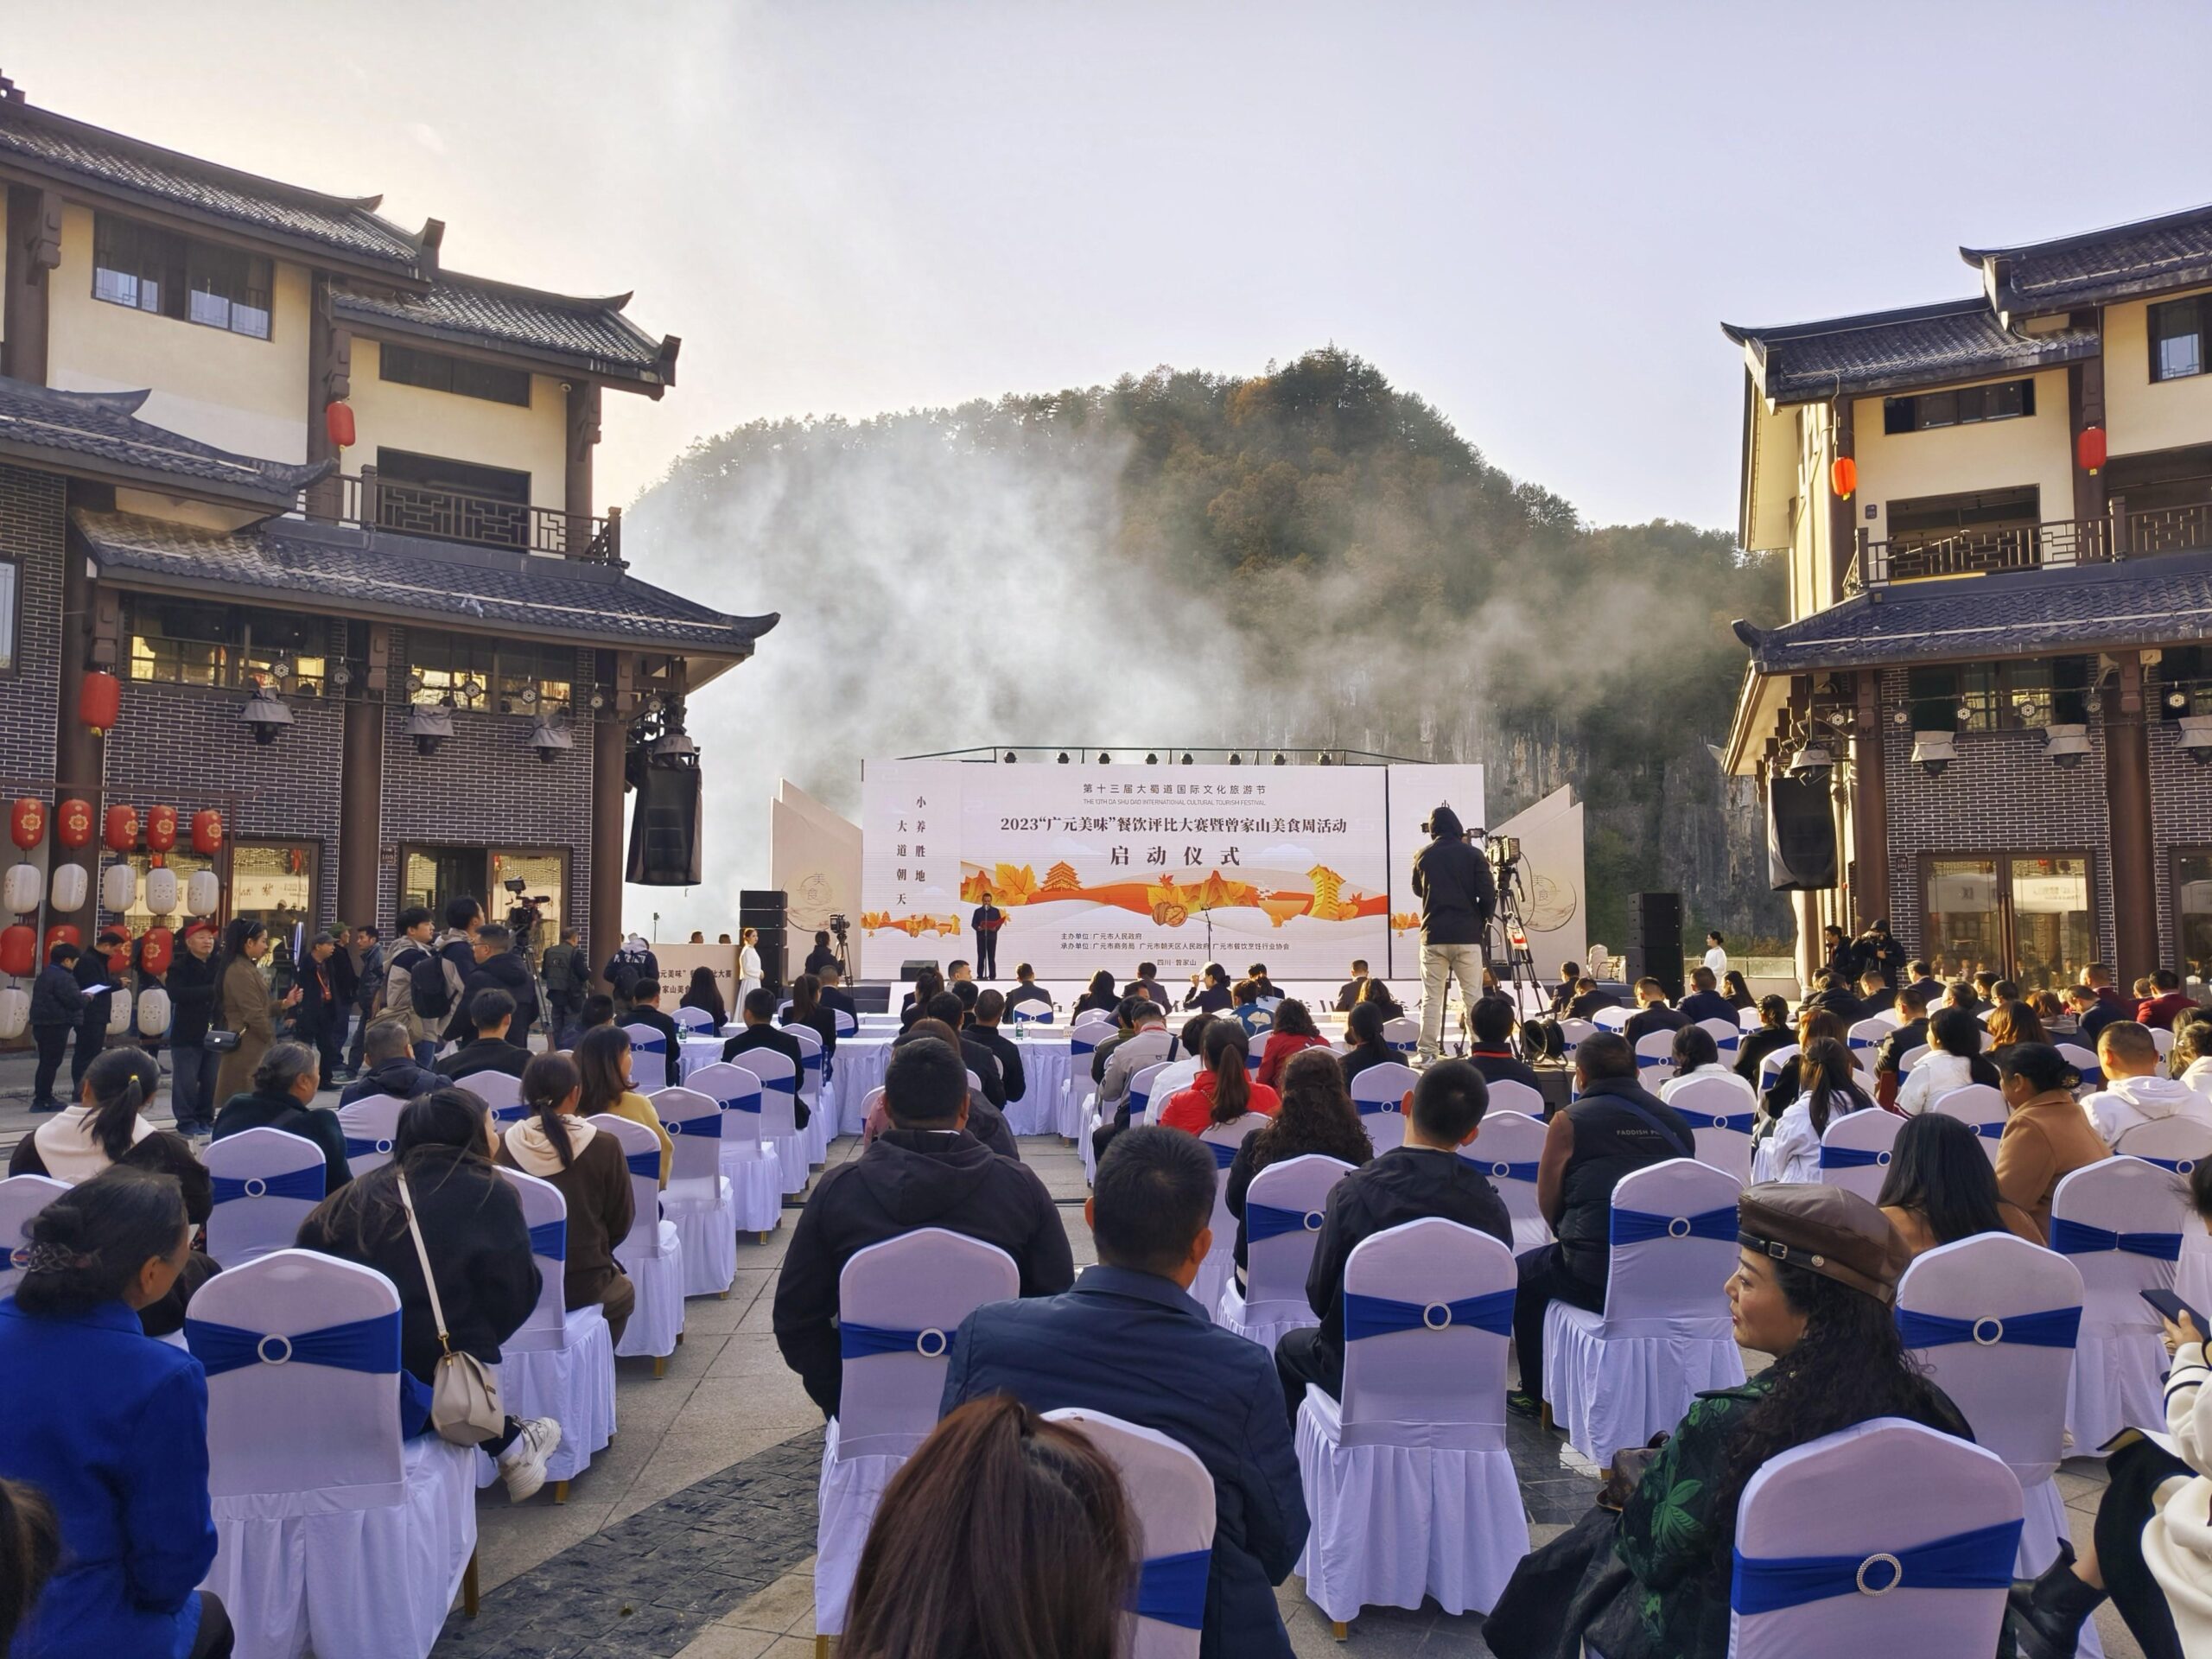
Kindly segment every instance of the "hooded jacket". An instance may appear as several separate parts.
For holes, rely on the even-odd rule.
[[[484,990],[495,988],[505,991],[514,1001],[516,1007],[510,1028],[511,1038],[524,1039],[540,1016],[536,983],[526,959],[508,950],[488,957],[464,976],[463,991],[453,1021],[448,1021],[448,1037],[467,1042],[475,1031],[470,1007],[475,996]]]
[[[379,1063],[340,1090],[340,1107],[378,1095],[408,1100],[448,1084],[453,1079],[435,1071],[420,1066],[409,1056],[399,1056]]]
[[[1024,1298],[1067,1291],[1074,1278],[1070,1243],[1053,1201],[1039,1176],[1018,1163],[998,1156],[966,1131],[891,1128],[880,1135],[857,1160],[833,1167],[820,1177],[792,1235],[779,1279],[773,1306],[773,1328],[783,1357],[826,1415],[836,1416],[841,1395],[842,1363],[836,1324],[839,1279],[846,1262],[867,1246],[925,1227],[943,1228],[993,1244],[1013,1256]]]
[[[78,1024],[85,1009],[81,985],[73,967],[50,963],[41,969],[33,983],[29,1021],[35,1027],[73,1027]]]
[[[2110,1079],[2106,1087],[2084,1097],[2082,1106],[2105,1143],[2118,1151],[2120,1141],[2127,1132],[2144,1124],[2178,1117],[2199,1121],[2212,1133],[2212,1100],[2200,1094],[2184,1080],[2152,1075]]]
[[[1481,852],[1465,842],[1460,820],[1451,808],[1440,805],[1430,817],[1431,842],[1414,857],[1412,889],[1421,899],[1423,944],[1479,944],[1496,906],[1496,887],[1488,862]]]
[[[2183,1072],[2179,1079],[2209,1102],[2212,1102],[2212,1055],[2192,1062]]]
[[[535,1116],[522,1119],[506,1128],[495,1162],[548,1182],[560,1191],[567,1205],[564,1306],[571,1311],[599,1302],[607,1286],[623,1274],[612,1252],[629,1233],[635,1217],[635,1202],[627,1165],[619,1142],[587,1121],[573,1117],[563,1119],[571,1161],[564,1166],[543,1125]]]

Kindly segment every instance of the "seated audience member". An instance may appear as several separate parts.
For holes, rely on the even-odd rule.
[[[1916,958],[1909,962],[1906,971],[1906,984],[1919,987],[1924,995],[1923,1006],[1931,1006],[1942,996],[1943,986],[1936,976],[1932,963],[1925,958]]]
[[[448,1077],[456,1083],[486,1071],[519,1078],[531,1057],[528,1048],[508,1040],[516,1014],[513,999],[502,990],[487,989],[476,992],[469,1008],[474,1028],[473,1038],[442,1061]]]
[[[124,1659],[124,1656],[221,1659],[233,1651],[230,1622],[215,1597],[196,1590],[213,1566],[217,1543],[208,1491],[207,1389],[200,1364],[186,1351],[143,1334],[140,1311],[167,1296],[190,1255],[192,1227],[175,1179],[121,1165],[111,1166],[50,1203],[27,1224],[21,1276],[12,1299],[0,1304],[0,1374],[17,1381],[0,1423],[0,1477],[36,1488],[52,1507],[62,1535],[61,1564],[9,1650],[27,1659]]]
[[[1247,979],[1239,982],[1232,988],[1231,1016],[1243,1027],[1248,1037],[1263,1033],[1272,1028],[1272,1014],[1261,1006],[1261,987],[1256,982]]]
[[[1679,1089],[1693,1081],[1709,1077],[1723,1079],[1743,1093],[1746,1106],[1756,1106],[1757,1091],[1721,1058],[1717,1042],[1710,1032],[1693,1024],[1676,1030],[1670,1050],[1675,1073],[1660,1086],[1659,1098],[1669,1102]]]
[[[2114,1020],[2133,1019],[2133,1008],[2122,1000],[2117,988],[2112,984],[2110,970],[2094,968],[2084,970],[2084,984],[2069,988],[2069,1002],[2076,1011],[2078,1039],[2093,1046],[2104,1027]],[[2071,992],[2082,991],[2088,1001],[2075,1000]],[[2101,984],[2094,976],[2101,974]]]
[[[1573,962],[1562,963],[1560,980],[1551,991],[1548,1012],[1555,1018],[1566,1017],[1576,993],[1577,983],[1583,976],[1581,966]]]
[[[1773,994],[1760,999],[1757,1005],[1762,1022],[1758,1029],[1745,1033],[1740,1039],[1733,1069],[1741,1078],[1758,1089],[1761,1064],[1767,1055],[1797,1040],[1790,1027],[1789,1005],[1784,998]]]
[[[1895,1109],[1907,1116],[1916,1116],[1929,1109],[1942,1096],[1974,1083],[1995,1087],[1999,1080],[1995,1063],[1982,1052],[1984,1028],[1980,1020],[1964,1007],[1951,1006],[1940,1010],[1929,1019],[1927,1033],[1929,1047],[1897,1090]]]
[[[1141,1022],[1154,1011],[1148,999],[1132,996],[1121,1001],[1114,1010],[1115,1029],[1111,1035],[1096,1043],[1090,1056],[1090,1073],[1092,1083],[1103,1086],[1106,1071],[1114,1054],[1138,1032]]]
[[[1982,969],[1971,976],[1972,1011],[1979,1017],[1992,1012],[1999,1001],[2003,1000],[2001,976],[1991,970]]]
[[[1573,996],[1567,1007],[1567,1018],[1591,1022],[1599,1011],[1620,1006],[1618,996],[1611,991],[1602,988],[1594,976],[1586,974],[1576,981]]]
[[[696,1009],[707,1014],[709,1020],[709,1030],[719,1031],[728,1021],[728,1013],[712,969],[702,963],[694,969],[685,990],[679,1001],[679,1007]]]
[[[319,1058],[315,1050],[296,1040],[283,1039],[271,1044],[253,1072],[251,1091],[232,1096],[216,1116],[212,1137],[218,1141],[254,1127],[273,1128],[308,1139],[322,1149],[326,1163],[326,1193],[334,1192],[350,1179],[343,1130],[334,1113],[311,1105],[319,1089]]]
[[[1275,1362],[1293,1432],[1308,1382],[1317,1384],[1332,1398],[1341,1397],[1344,1357],[1344,1273],[1353,1247],[1378,1233],[1421,1218],[1440,1217],[1488,1234],[1511,1248],[1511,1218],[1484,1172],[1458,1154],[1476,1139],[1487,1107],[1487,1086],[1478,1071],[1465,1060],[1443,1059],[1425,1069],[1410,1098],[1402,1146],[1382,1153],[1338,1182],[1330,1192],[1306,1284],[1306,1297],[1320,1323],[1284,1334],[1276,1345]]]
[[[1211,1014],[1224,1013],[1233,1006],[1233,999],[1228,971],[1221,963],[1208,963],[1200,975],[1192,976],[1191,991],[1185,995],[1182,1003],[1184,1008]]]
[[[821,1041],[825,1070],[829,1068],[836,1046],[836,1015],[822,1001],[822,983],[817,976],[804,973],[792,982],[791,1005],[779,1015],[779,1022],[783,1027],[804,1027],[814,1033]]]
[[[1121,1000],[1116,995],[1114,976],[1110,972],[1102,969],[1094,975],[1085,993],[1074,1005],[1073,1014],[1079,1015],[1087,1011],[1096,1011],[1110,1014],[1116,1012]]]
[[[62,1542],[59,1519],[39,1491],[26,1484],[0,1479],[0,1652],[6,1652],[41,1599],[60,1562]]]
[[[1856,1083],[1847,1045],[1833,1038],[1821,1038],[1806,1047],[1794,1068],[1799,1096],[1781,1115],[1772,1133],[1760,1142],[1754,1160],[1755,1182],[1816,1183],[1821,1179],[1820,1157],[1822,1137],[1834,1119],[1876,1104]]]
[[[657,1058],[657,1069],[664,1074],[658,1086],[675,1087],[682,1081],[681,1058],[683,1031],[659,1007],[661,992],[657,980],[639,980],[631,994],[631,1006],[623,1021],[624,1025],[643,1025],[652,1028],[663,1038],[664,1053]],[[760,992],[770,1001],[769,1016],[772,1017],[776,999],[772,993]],[[727,1044],[722,1058],[729,1058]],[[804,1127],[804,1106],[799,1126]]]
[[[1870,968],[1860,976],[1856,988],[1861,1019],[1871,1019],[1893,1013],[1896,1006],[1897,988],[1891,986],[1880,968]]]
[[[926,1017],[928,1001],[946,988],[944,976],[933,967],[922,969],[917,975],[912,989],[902,1002],[900,1013],[900,1027],[903,1033],[916,1019]]]
[[[891,1478],[859,1560],[839,1649],[841,1659],[905,1659],[916,1655],[959,1655],[964,1659],[1027,1659],[1045,1655],[1103,1659],[1121,1651],[1130,1575],[1141,1551],[1138,1531],[1116,1467],[1077,1425],[1052,1423],[1008,1395],[964,1405],[944,1419]],[[988,1573],[973,1570],[979,1558],[990,1561]]]
[[[1692,989],[1677,1005],[1677,1010],[1688,1021],[1695,1022],[1716,1019],[1734,1025],[1737,1021],[1737,1007],[1718,990],[1718,978],[1712,968],[1701,966],[1692,971]]]
[[[1357,1002],[1369,976],[1369,963],[1362,957],[1351,961],[1350,970],[1351,976],[1339,988],[1333,1004],[1334,1012],[1346,1014]]]
[[[1217,1487],[1217,1522],[1198,1652],[1211,1659],[1288,1659],[1292,1651],[1273,1590],[1293,1569],[1309,1528],[1290,1429],[1271,1402],[1277,1387],[1271,1357],[1257,1345],[1214,1325],[1186,1293],[1209,1252],[1216,1170],[1209,1152],[1188,1135],[1156,1125],[1135,1128],[1117,1138],[1101,1163],[1084,1212],[1096,1239],[1098,1259],[1064,1295],[985,1306],[963,1322],[954,1342],[942,1405],[947,1413],[971,1400],[1008,1392],[1038,1412],[1071,1407],[1098,1410],[1170,1435],[1203,1460]]]
[[[1392,992],[1387,982],[1371,976],[1362,988],[1358,1005],[1374,1006],[1380,1010],[1385,1020],[1405,1017],[1406,1010]]]
[[[2212,1103],[2212,1014],[2207,1014],[2177,1026],[2175,1044],[2169,1063],[2171,1074]]]
[[[832,1033],[836,1029],[836,1016],[841,1013],[858,1025],[858,1012],[851,996],[842,987],[842,970],[836,963],[823,964],[817,975],[819,986],[818,999],[823,1007],[830,1012]]]
[[[673,1142],[650,1098],[636,1090],[632,1077],[636,1054],[626,1032],[609,1026],[586,1032],[570,1057],[579,1073],[582,1093],[577,1112],[586,1117],[606,1114],[620,1116],[653,1129],[661,1148],[659,1185],[666,1187],[672,1161]]]
[[[972,1012],[980,996],[982,988],[970,977],[953,978],[945,988],[958,998],[964,1011]],[[959,964],[964,969],[965,964]]]
[[[1017,986],[1006,995],[1007,1007],[1010,1010],[1031,1003],[1039,1004],[1047,1010],[1053,1006],[1049,992],[1034,982],[1034,968],[1024,962],[1016,967]]]
[[[2134,1014],[2138,1022],[2154,1029],[2173,1029],[2177,1018],[2196,1009],[2197,1005],[2183,988],[2178,974],[2170,968],[2159,968],[2150,976],[2153,995],[2139,1001]]]
[[[1490,1084],[1510,1080],[1536,1090],[1541,1086],[1535,1071],[1514,1053],[1510,1043],[1516,1019],[1513,1004],[1504,996],[1487,995],[1478,997],[1467,1017],[1471,1042],[1466,1058]]]
[[[1975,1130],[1961,1120],[1933,1112],[1909,1120],[1898,1134],[1880,1192],[1879,1205],[1914,1255],[1979,1234],[2009,1230],[2033,1243],[2044,1244],[2026,1213],[2001,1198],[1994,1172]]]
[[[2003,1052],[2016,1044],[2028,1042],[2048,1045],[2052,1041],[2031,1005],[2017,998],[2000,1002],[1986,1022],[1992,1041],[1991,1058],[2001,1064]]]
[[[995,1154],[967,1130],[971,1108],[963,1066],[949,1042],[922,1038],[895,1047],[886,1070],[883,1097],[890,1124],[855,1159],[832,1166],[819,1177],[794,1230],[779,1277],[773,1304],[773,1327],[780,1353],[827,1418],[836,1415],[842,1381],[837,1322],[840,1274],[854,1255],[866,1246],[927,1227],[943,1228],[995,1245],[1014,1259],[1023,1296],[1051,1296],[1074,1281],[1070,1245],[1053,1199],[1034,1172]]]
[[[523,1099],[531,1114],[506,1127],[494,1162],[548,1182],[560,1191],[567,1204],[564,1306],[570,1313],[595,1304],[601,1306],[613,1338],[618,1345],[635,1304],[635,1288],[613,1254],[635,1221],[636,1205],[627,1164],[620,1142],[576,1115],[583,1090],[576,1067],[565,1055],[555,1053],[534,1057],[522,1076]]]
[[[1916,1047],[1931,1046],[1929,1035],[1929,1007],[1928,985],[1916,980],[1908,983],[1897,995],[1897,1009],[1903,1017],[1900,1024],[1877,1046],[1873,1064],[1876,1102],[1885,1108],[1895,1109],[1903,1079],[1901,1066],[1903,1056]]]
[[[1758,1007],[1758,999],[1754,996],[1742,971],[1732,969],[1726,971],[1722,979],[1722,995],[1738,1014]]]
[[[1173,1007],[1173,1003],[1167,988],[1158,982],[1156,964],[1144,961],[1137,965],[1136,977],[1124,987],[1125,995],[1145,997],[1164,1011]]]
[[[1809,1004],[1800,1010],[1797,1023],[1797,1040],[1801,1056],[1815,1042],[1827,1038],[1847,1046],[1847,1027],[1843,1017],[1830,1010]],[[1755,1132],[1762,1137],[1770,1132],[1770,1126],[1802,1094],[1796,1067],[1785,1065],[1777,1073],[1762,1095],[1762,1122]]]
[[[1007,1100],[1010,1103],[1022,1101],[1027,1096],[1027,1080],[1020,1045],[1002,1034],[1000,1028],[1006,1009],[1005,995],[995,988],[982,989],[962,1031],[990,1052],[1001,1071]]]
[[[1210,1022],[1204,1033],[1200,1068],[1189,1088],[1177,1092],[1166,1103],[1159,1116],[1159,1124],[1195,1135],[1208,1128],[1231,1123],[1252,1111],[1271,1117],[1280,1108],[1277,1090],[1251,1080],[1248,1067],[1249,1041],[1237,1021],[1217,1020]]]
[[[2000,1088],[2009,1109],[1996,1157],[1996,1175],[2002,1197],[2030,1215],[2039,1235],[2048,1235],[2054,1189],[2065,1175],[2108,1157],[2111,1152],[2072,1092],[2081,1081],[2078,1073],[2054,1047],[2035,1042],[2013,1045],[1999,1059]]]
[[[1128,1126],[1132,1107],[1131,1089],[1137,1072],[1179,1057],[1184,1052],[1179,1042],[1166,1032],[1163,1011],[1147,999],[1131,999],[1122,1006],[1133,1022],[1131,1028],[1101,1046],[1092,1063],[1098,1086],[1100,1123],[1093,1134],[1094,1162],[1115,1135]]]
[[[429,1432],[429,1402],[445,1348],[421,1266],[423,1254],[429,1257],[450,1347],[492,1366],[499,1363],[503,1344],[528,1319],[537,1302],[542,1280],[516,1190],[493,1168],[497,1131],[482,1103],[466,1090],[448,1086],[413,1099],[398,1116],[391,1160],[324,1201],[301,1224],[297,1246],[373,1268],[391,1281],[401,1298],[401,1365],[415,1386],[402,1405],[404,1430],[410,1434]],[[501,1432],[483,1447],[495,1459],[512,1503],[529,1499],[544,1483],[547,1459],[562,1438],[558,1421],[550,1417],[524,1421],[508,1416]],[[418,1254],[408,1221],[409,1201],[425,1247]]]
[[[967,1132],[995,1154],[1020,1162],[1018,1147],[1002,1114],[971,1090]],[[974,1071],[980,1046],[941,1019],[925,1018],[918,1020],[892,1044],[894,1051],[924,1039],[939,1042],[961,1058],[964,1071]],[[868,1116],[862,1136],[863,1148],[892,1125],[886,1100],[879,1099]]]
[[[1825,972],[1816,977],[1814,989],[1800,1007],[1800,1016],[1808,1010],[1818,1009],[1834,1014],[1847,1027],[1866,1016],[1867,1011],[1846,976],[1833,972]]]
[[[1319,1031],[1304,1001],[1287,998],[1276,1008],[1274,1023],[1263,1045],[1256,1080],[1264,1086],[1274,1087],[1282,1067],[1294,1054],[1311,1047],[1327,1047],[1327,1042]]]
[[[613,1024],[615,1011],[613,997],[605,992],[593,992],[585,996],[578,1017],[579,1032],[582,1033]]]
[[[974,1071],[989,1106],[995,1111],[1003,1108],[1007,1099],[1003,1074],[995,1052],[968,1031],[969,1010],[950,989],[932,998],[927,1008],[927,1016],[955,1033],[956,1044],[968,1070]]]
[[[1347,1020],[1345,1039],[1349,1052],[1338,1058],[1347,1086],[1363,1071],[1373,1066],[1389,1063],[1402,1063],[1404,1057],[1388,1044],[1383,1033],[1387,1019],[1380,1007],[1370,1001],[1357,1004]]]
[[[971,962],[964,958],[955,958],[948,963],[946,969],[947,988],[951,988],[960,984],[974,982]]]
[[[1335,1057],[1325,1051],[1310,1051],[1295,1056],[1284,1066],[1277,1113],[1241,1142],[1224,1184],[1224,1205],[1238,1224],[1233,1254],[1240,1286],[1247,1260],[1246,1198],[1251,1179],[1262,1169],[1301,1155],[1318,1153],[1360,1168],[1374,1156],[1372,1145],[1351,1102]]]
[[[2050,989],[2031,992],[2025,1000],[2053,1040],[2078,1041],[2078,1020],[2063,997]]]
[[[1735,1525],[1744,1486],[1758,1468],[1782,1452],[1875,1417],[1903,1417],[1961,1438],[1971,1438],[1963,1419],[1905,1354],[1892,1314],[1896,1282],[1910,1259],[1903,1242],[1875,1206],[1840,1187],[1776,1184],[1748,1187],[1738,1207],[1742,1252],[1726,1289],[1736,1339],[1746,1348],[1774,1356],[1775,1363],[1739,1387],[1702,1395],[1649,1465],[1621,1513],[1611,1553],[1595,1560],[1582,1588],[1606,1602],[1592,1635],[1611,1637],[1610,1650],[1719,1659],[1730,1650],[1730,1578]],[[1599,1586],[1618,1563],[1629,1570],[1625,1584]]]
[[[2212,1103],[2183,1080],[2164,1075],[2164,1065],[2150,1028],[2131,1020],[2107,1022],[2098,1039],[2099,1065],[2106,1078],[2103,1087],[2082,1098],[2082,1106],[2107,1146],[2116,1149],[2122,1135],[2146,1122],[2181,1116],[2199,1121],[2212,1133]]]
[[[741,1009],[744,1029],[724,1042],[721,1056],[722,1062],[742,1064],[742,1055],[764,1048],[789,1060],[795,1078],[804,1071],[804,1054],[797,1040],[773,1024],[777,1010],[778,995],[765,988],[758,987],[745,995]],[[808,1125],[810,1114],[806,1101],[794,1096],[794,1127],[804,1129]]]
[[[365,1069],[359,1077],[345,1086],[340,1096],[340,1106],[379,1095],[407,1101],[448,1084],[450,1078],[416,1063],[413,1045],[404,1020],[385,1017],[372,1020],[361,1039]]]
[[[1694,1156],[1694,1135],[1679,1114],[1640,1087],[1634,1050],[1624,1036],[1601,1031],[1577,1045],[1573,1058],[1578,1098],[1551,1117],[1539,1163],[1538,1201],[1555,1242],[1520,1255],[1514,1326],[1522,1384],[1508,1402],[1520,1414],[1535,1415],[1541,1407],[1543,1319],[1554,1299],[1591,1311],[1602,1311],[1610,1268],[1611,1209],[1613,1189],[1624,1176],[1659,1161]]]

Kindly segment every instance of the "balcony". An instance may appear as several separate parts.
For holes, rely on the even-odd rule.
[[[375,467],[364,467],[359,474],[331,476],[302,493],[296,511],[308,518],[391,531],[416,537],[604,563],[620,563],[620,514],[618,507],[601,517],[380,478]]]
[[[2042,522],[1905,542],[1869,541],[1863,531],[1843,581],[1846,597],[1898,582],[2037,569],[2063,569],[2212,547],[2212,504],[2197,504],[2131,512],[2121,498],[2113,498],[2104,518]]]

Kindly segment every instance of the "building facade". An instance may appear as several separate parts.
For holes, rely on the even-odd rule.
[[[1751,656],[1726,757],[1738,774],[1827,785],[1839,855],[1835,886],[1796,894],[1802,967],[1815,966],[1823,926],[1886,920],[1906,945],[1955,970],[1986,962],[2039,986],[2069,979],[2094,960],[2132,978],[2168,966],[2201,985],[2212,958],[2212,207],[2020,247],[1961,250],[1981,292],[1942,304],[1778,327],[1722,327],[1746,361],[1740,528],[1745,548],[1783,555],[1789,571],[1789,620],[1778,628],[1736,626]]]
[[[674,383],[678,340],[649,335],[626,315],[626,299],[570,296],[445,270],[437,220],[410,232],[378,216],[376,200],[333,197],[181,155],[41,109],[0,76],[0,179],[7,220],[0,308],[0,788],[7,796],[134,806],[219,810],[229,835],[213,859],[177,851],[171,868],[219,867],[226,912],[296,925],[391,920],[402,906],[474,893],[497,916],[512,891],[544,899],[543,936],[574,923],[602,964],[620,936],[627,786],[697,764],[682,724],[688,692],[747,659],[775,617],[733,617],[638,581],[623,562],[620,510],[597,507],[592,464],[607,392],[660,397]],[[121,681],[120,715],[103,731],[82,718],[88,674]],[[99,848],[34,853],[93,864]]]

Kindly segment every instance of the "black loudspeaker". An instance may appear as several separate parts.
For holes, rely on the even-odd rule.
[[[924,971],[941,971],[939,963],[934,958],[908,958],[902,962],[899,975],[900,982],[914,983]]]
[[[1627,947],[1630,980],[1645,976],[1658,980],[1670,999],[1678,1000],[1684,993],[1684,975],[1681,941],[1681,901],[1679,894],[1672,893],[1631,893],[1629,901],[1630,942]]]
[[[1838,886],[1839,858],[1835,818],[1827,778],[1800,779],[1778,774],[1768,779],[1770,889],[1777,892],[1829,890]]]
[[[639,773],[626,876],[630,883],[650,886],[694,886],[702,880],[701,836],[701,775],[695,766],[646,766]]]
[[[756,929],[766,988],[780,995],[786,985],[786,893],[780,890],[741,890],[740,895],[740,927]]]

